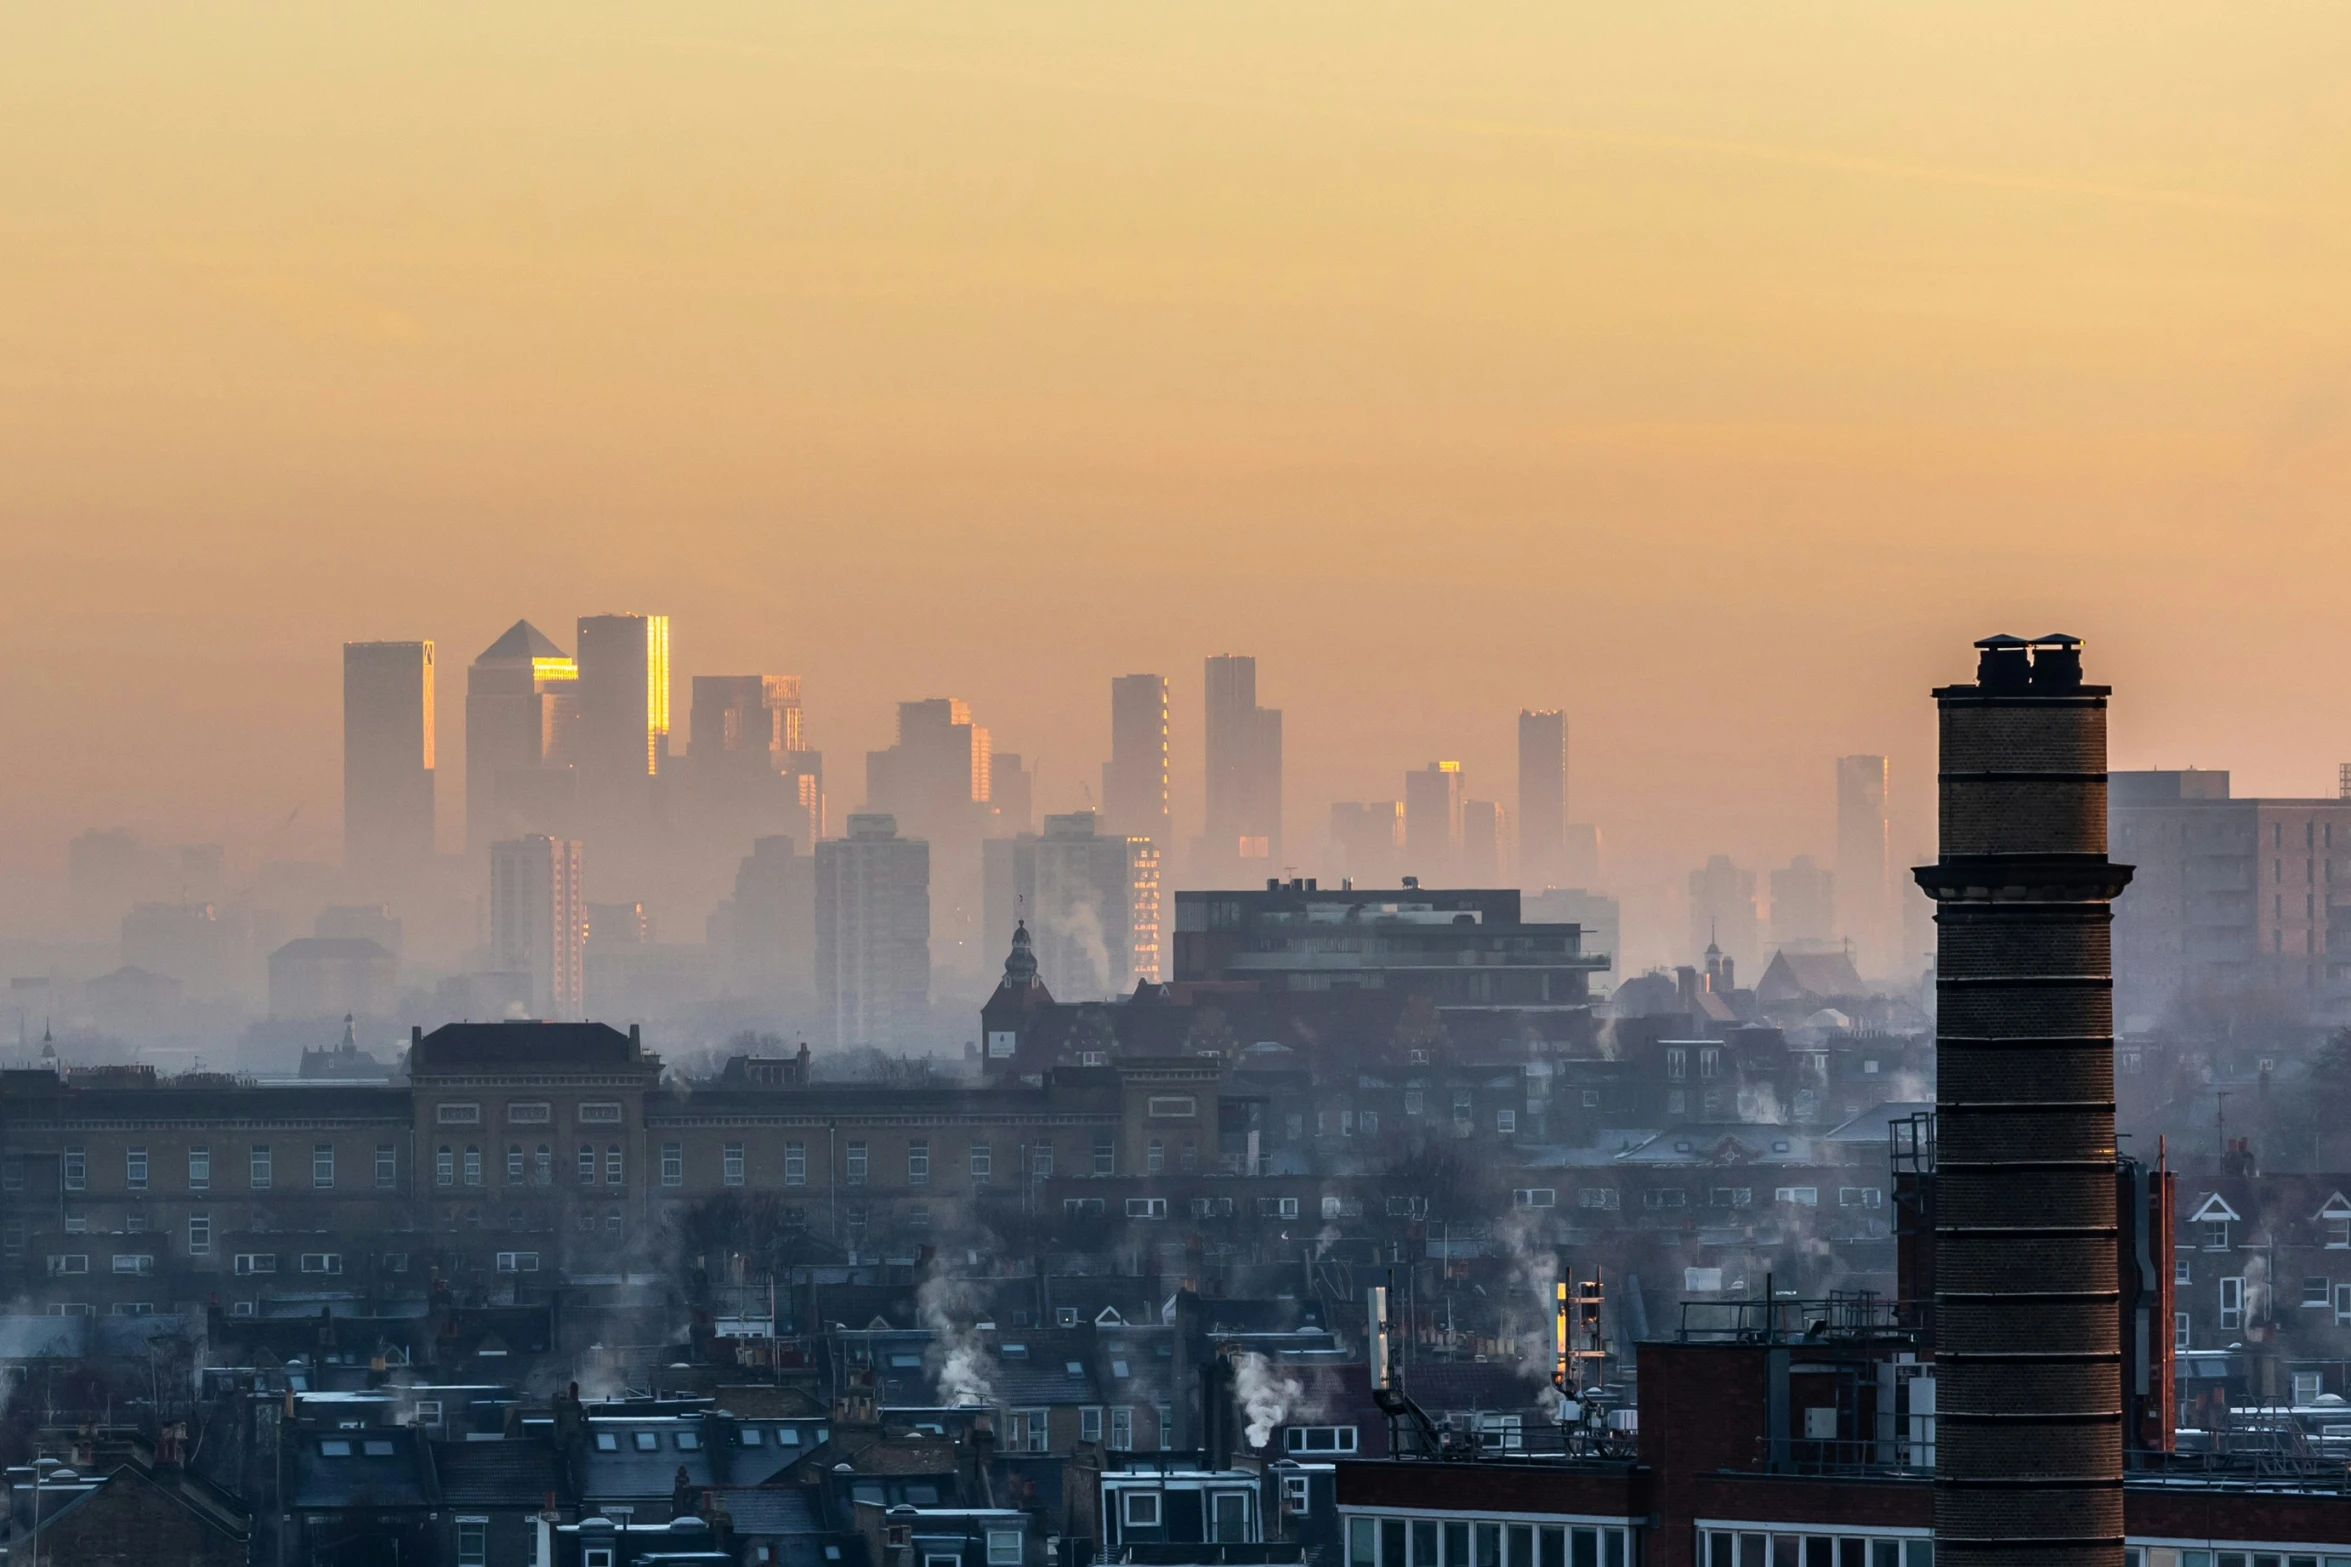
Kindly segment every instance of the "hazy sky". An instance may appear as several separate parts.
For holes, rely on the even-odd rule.
[[[92,823],[230,841],[242,855],[334,852],[340,640],[428,635],[440,644],[444,841],[461,798],[462,664],[519,614],[566,642],[580,612],[667,611],[679,672],[798,671],[843,805],[900,697],[965,695],[1005,748],[1044,758],[1043,804],[1070,805],[1107,748],[1107,677],[1152,668],[1177,678],[1180,812],[1196,815],[1200,656],[1256,652],[1264,699],[1287,710],[1292,837],[1313,837],[1330,799],[1394,796],[1403,768],[1451,755],[1506,801],[1514,710],[1564,704],[1574,719],[1576,814],[1602,823],[1625,879],[1664,880],[1715,848],[1759,864],[1829,846],[1830,756],[1885,749],[1922,844],[1933,682],[1964,676],[1974,635],[2073,630],[2118,687],[2116,763],[2233,766],[2246,789],[2320,793],[2350,753],[2344,621],[2351,576],[2351,7],[2210,5],[775,3],[626,8],[506,3],[466,6],[15,5],[0,12],[0,854],[21,888]]]

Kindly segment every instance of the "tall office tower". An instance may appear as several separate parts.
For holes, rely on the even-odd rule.
[[[753,839],[781,834],[801,843],[814,843],[823,833],[822,758],[807,747],[799,677],[787,675],[695,676],[691,680],[690,729],[685,766],[696,836],[730,860]]]
[[[1836,759],[1837,807],[1837,878],[1842,934],[1854,942],[1856,963],[1866,977],[1885,972],[1894,959],[1893,943],[1898,937],[1888,928],[1892,902],[1887,758],[1875,755],[1853,755]]]
[[[582,882],[582,850],[579,841],[534,835],[492,844],[490,851],[491,903],[490,956],[493,969],[528,977],[531,1010],[536,1017],[549,1020],[580,1020],[584,1014],[584,958],[589,926]]]
[[[1975,683],[1938,688],[1940,858],[1914,875],[1938,906],[1935,1204],[1936,1457],[1934,1520],[1936,1567],[2119,1567],[2124,1558],[2122,1319],[2117,1262],[2118,1177],[2115,1111],[2110,907],[2132,874],[2107,858],[2107,687],[2085,685],[2075,638],[1983,640]]]
[[[1277,872],[1282,862],[1282,748],[1280,711],[1257,706],[1255,659],[1245,655],[1216,655],[1206,659],[1204,731],[1206,762],[1202,855],[1196,875],[1212,885]]]
[[[1404,775],[1405,871],[1418,877],[1424,887],[1454,886],[1460,874],[1466,778],[1458,761],[1437,761],[1420,770]]]
[[[1404,810],[1401,801],[1374,801],[1370,802],[1335,802],[1331,807],[1330,837],[1340,863],[1338,874],[1360,887],[1396,886],[1404,843]]]
[[[1132,674],[1114,678],[1111,684],[1112,755],[1102,768],[1102,817],[1107,828],[1120,834],[1146,836],[1159,846],[1171,842],[1168,699],[1167,679],[1155,674]]]
[[[1704,866],[1689,874],[1689,950],[1694,961],[1710,945],[1717,946],[1741,967],[1752,965],[1757,957],[1759,923],[1756,906],[1756,879],[1753,872],[1736,866],[1726,855],[1711,855]],[[1750,974],[1761,970],[1748,967]]]
[[[815,974],[818,999],[831,1020],[834,1042],[839,1048],[912,1049],[927,1043],[930,981],[930,851],[923,840],[898,837],[896,821],[886,813],[860,813],[849,816],[847,838],[820,842],[815,853]]]
[[[467,675],[466,738],[467,841],[470,852],[483,853],[493,841],[535,830],[562,835],[571,830],[572,748],[578,715],[577,663],[527,621],[519,620],[477,656]]]
[[[1518,804],[1517,827],[1520,884],[1529,889],[1570,885],[1567,879],[1568,725],[1562,710],[1521,710],[1518,716]]]
[[[1565,828],[1561,883],[1569,887],[1590,888],[1600,886],[1605,878],[1603,838],[1596,824],[1569,822]]]
[[[1834,875],[1808,855],[1798,855],[1784,868],[1770,872],[1770,925],[1772,946],[1783,947],[1828,943],[1836,936]]]
[[[581,617],[578,623],[577,649],[579,718],[578,759],[582,786],[593,807],[632,809],[651,803],[650,780],[663,770],[670,728],[669,617],[622,614]]]
[[[755,997],[807,994],[812,985],[814,968],[815,862],[812,856],[797,853],[793,838],[778,835],[759,838],[737,869],[727,920],[728,959],[733,980],[740,994]]]
[[[1158,848],[1144,836],[1100,833],[1098,813],[1085,811],[1046,816],[1043,833],[986,843],[988,929],[1005,932],[1024,922],[1031,935],[1038,974],[1060,1000],[1091,1001],[1125,997],[1142,981],[1157,982],[1161,976],[1160,881]]]
[[[929,921],[933,967],[961,982],[982,983],[997,938],[981,931],[981,842],[988,823],[993,791],[993,759],[989,731],[973,722],[967,704],[959,699],[940,698],[898,704],[896,743],[887,750],[867,753],[866,812],[888,814],[909,837],[925,841],[929,858]]]
[[[990,798],[986,830],[992,835],[1015,836],[1033,831],[1033,772],[1023,766],[1023,758],[1017,753],[991,751],[989,766]]]
[[[343,653],[345,863],[348,870],[378,876],[409,870],[429,860],[434,850],[434,653],[431,641],[345,643]]]
[[[1498,802],[1467,799],[1464,803],[1460,877],[1464,886],[1476,888],[1501,887],[1514,884],[1511,876],[1517,860],[1511,852],[1512,825],[1505,810]]]

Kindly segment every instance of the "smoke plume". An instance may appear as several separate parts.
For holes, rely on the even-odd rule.
[[[980,1289],[971,1281],[950,1275],[942,1263],[936,1263],[917,1291],[917,1303],[921,1324],[935,1336],[925,1358],[931,1362],[940,1396],[948,1405],[985,1406],[993,1404],[994,1361],[971,1323],[982,1303]]]
[[[1555,1294],[1560,1269],[1556,1249],[1538,1242],[1543,1221],[1537,1209],[1515,1209],[1494,1227],[1495,1238],[1504,1247],[1510,1271],[1502,1312],[1504,1332],[1515,1341],[1519,1369],[1528,1379],[1549,1383],[1554,1370]]]
[[[1274,1431],[1302,1404],[1306,1391],[1298,1379],[1277,1370],[1263,1354],[1252,1351],[1238,1356],[1234,1359],[1235,1395],[1247,1418],[1245,1436],[1252,1449],[1264,1449]]]

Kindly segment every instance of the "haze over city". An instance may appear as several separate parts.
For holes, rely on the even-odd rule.
[[[79,1567],[2231,1567],[2351,1567],[2351,707],[2341,675],[2351,500],[2351,8],[1517,3],[478,4],[461,8],[20,7],[0,21],[0,1389],[0,1559]]]

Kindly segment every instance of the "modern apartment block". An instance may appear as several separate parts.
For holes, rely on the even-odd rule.
[[[896,819],[885,813],[858,813],[849,817],[847,838],[820,842],[815,850],[815,971],[818,1000],[830,1019],[836,1047],[904,1051],[921,1045],[929,1011],[931,974],[931,846],[923,839],[899,837]]]
[[[492,845],[490,859],[490,960],[494,970],[528,977],[533,1016],[548,1020],[575,1020],[581,1016],[585,998],[584,960],[588,926],[582,879],[582,846],[579,841],[534,835]]]
[[[1204,832],[1197,878],[1225,879],[1279,866],[1282,861],[1282,713],[1258,705],[1256,659],[1245,655],[1217,655],[1206,659],[1204,725],[1206,756]]]
[[[1043,834],[991,840],[985,845],[989,928],[1003,935],[1024,921],[1030,933],[1040,977],[1062,1000],[1100,1000],[1126,995],[1140,982],[1159,982],[1162,968],[1160,853],[1150,838],[1101,832],[1095,812],[1076,812],[1045,817]]]
[[[1102,813],[1105,826],[1112,832],[1145,837],[1163,848],[1171,842],[1168,698],[1166,677],[1147,673],[1114,677],[1111,691],[1112,755],[1102,768]]]
[[[1517,722],[1517,821],[1518,875],[1522,885],[1530,889],[1568,885],[1568,724],[1563,710],[1521,710]]]

